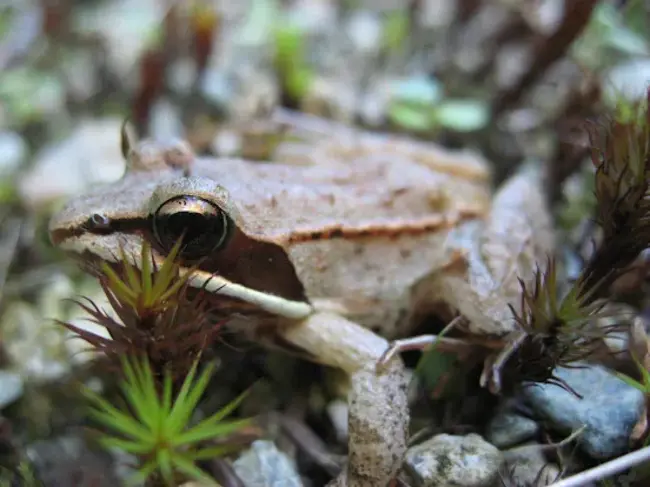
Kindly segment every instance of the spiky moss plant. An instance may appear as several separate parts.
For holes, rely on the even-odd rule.
[[[115,365],[121,365],[121,356],[146,356],[156,374],[161,377],[166,369],[172,370],[174,383],[187,374],[196,359],[216,338],[220,328],[219,323],[215,321],[215,308],[209,305],[204,289],[194,290],[189,287],[189,273],[182,273],[177,259],[181,246],[180,240],[172,249],[160,265],[156,264],[148,244],[142,244],[139,267],[121,250],[120,266],[112,266],[106,263],[91,264],[87,270],[98,278],[106,296],[117,317],[113,317],[87,298],[76,302],[89,314],[89,320],[104,327],[108,331],[110,338],[102,337],[65,322],[60,323],[90,344],[96,350],[103,353]]]
[[[537,268],[535,281],[529,290],[522,282],[522,304],[520,313],[513,312],[516,320],[526,336],[502,369],[502,380],[511,384],[523,381],[564,383],[552,374],[556,366],[569,366],[592,355],[606,335],[621,328],[616,326],[601,328],[592,325],[593,319],[605,315],[604,304],[613,298],[610,294],[611,284],[623,274],[643,250],[650,246],[650,112],[649,108],[650,92],[649,88],[646,99],[633,104],[621,102],[614,114],[603,123],[588,125],[591,144],[591,159],[595,169],[596,222],[602,228],[603,238],[598,248],[586,263],[579,277],[564,296],[560,297],[556,268],[551,259],[546,271]]]
[[[146,480],[147,486],[176,485],[182,479],[193,478],[205,482],[215,483],[194,464],[199,460],[213,458],[239,447],[231,443],[213,444],[217,440],[249,424],[249,420],[222,422],[240,403],[242,396],[208,418],[193,426],[189,425],[190,419],[206,389],[214,367],[208,365],[195,380],[199,360],[203,352],[214,340],[220,325],[214,322],[216,308],[211,306],[206,298],[205,289],[192,289],[189,285],[189,272],[182,273],[177,260],[181,247],[180,239],[160,265],[155,262],[149,245],[144,242],[137,266],[121,248],[119,265],[91,264],[86,270],[96,275],[117,317],[110,316],[89,299],[77,302],[89,315],[91,321],[106,328],[111,338],[104,338],[67,323],[60,323],[89,343],[95,350],[104,354],[121,374],[121,389],[126,400],[126,408],[119,409],[86,387],[84,393],[93,406],[91,414],[100,424],[113,430],[115,434],[99,433],[99,439],[105,446],[117,448],[137,456],[139,462],[134,481]],[[202,446],[208,439],[212,446]]]
[[[208,485],[216,485],[215,481],[195,465],[197,461],[215,458],[238,449],[237,445],[225,443],[202,447],[203,442],[226,438],[233,433],[250,424],[249,419],[230,421],[223,421],[240,403],[245,393],[209,417],[191,426],[190,419],[206,389],[213,371],[213,365],[207,365],[196,379],[197,361],[192,366],[177,394],[173,396],[172,374],[167,370],[164,374],[162,393],[158,390],[155,374],[146,358],[132,358],[122,357],[121,362],[124,375],[121,388],[129,408],[120,410],[99,395],[87,388],[83,391],[93,406],[90,414],[99,422],[115,433],[99,433],[99,440],[106,448],[116,448],[134,455],[139,459],[139,466],[129,483],[148,481],[149,485],[160,485],[175,486],[190,478]]]

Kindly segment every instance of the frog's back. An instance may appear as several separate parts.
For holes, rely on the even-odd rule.
[[[468,152],[451,152],[432,144],[421,144],[402,138],[383,138],[363,132],[355,138],[328,140],[302,146],[299,153],[294,146],[288,155],[285,147],[280,146],[274,162],[262,162],[237,159],[198,159],[194,166],[193,174],[210,178],[226,189],[239,213],[246,232],[264,238],[296,242],[328,236],[327,229],[339,235],[339,230],[416,227],[430,221],[429,228],[444,217],[468,214],[482,214],[488,207],[490,195],[490,172],[488,162]]]
[[[489,165],[485,161],[468,153],[453,153],[432,144],[419,144],[402,138],[373,136],[364,133],[345,138],[329,139],[306,146],[310,149],[301,153],[292,148],[290,157],[281,157],[289,150],[279,147],[277,161],[266,163],[229,159],[199,159],[194,167],[197,174],[212,178],[228,191],[239,227],[250,237],[275,243],[283,248],[308,296],[318,306],[329,306],[386,335],[393,335],[409,321],[417,301],[426,301],[426,278],[449,263],[451,257],[444,247],[448,231],[466,218],[482,217],[489,209],[490,191]]]

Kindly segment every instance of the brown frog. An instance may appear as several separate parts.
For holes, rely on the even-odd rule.
[[[447,275],[458,278],[458,264],[468,259],[453,235],[468,224],[484,222],[490,209],[491,188],[489,163],[470,152],[456,152],[399,137],[373,134],[318,120],[322,132],[303,129],[312,121],[295,115],[292,119],[293,142],[278,145],[273,163],[230,158],[195,158],[184,144],[142,144],[124,148],[128,169],[121,180],[70,201],[50,222],[52,243],[85,259],[115,262],[121,245],[129,256],[138,256],[143,239],[152,243],[155,258],[161,260],[184,231],[186,235],[181,259],[187,267],[202,261],[190,280],[198,287],[205,285],[218,298],[243,303],[240,311],[233,316],[232,325],[253,333],[259,324],[272,325],[278,338],[308,353],[315,361],[344,370],[349,376],[349,459],[347,467],[331,485],[365,487],[386,485],[399,469],[406,447],[409,416],[403,362],[395,355],[380,370],[375,366],[389,346],[388,339],[404,336],[436,302],[447,300],[440,285]]]

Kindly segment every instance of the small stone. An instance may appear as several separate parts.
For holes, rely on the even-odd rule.
[[[606,86],[606,92],[611,98],[616,99],[616,94],[618,93],[630,100],[638,100],[644,97],[647,91],[650,80],[650,59],[646,58],[637,58],[620,64],[612,69],[605,78],[609,80]]]
[[[83,119],[79,121],[76,130],[66,139],[48,146],[36,156],[36,160],[32,168],[19,180],[19,191],[24,202],[31,207],[41,207],[61,198],[71,197],[87,190],[89,185],[113,182],[123,175],[125,166],[120,147],[120,135],[123,119],[115,117],[100,119]]]
[[[201,95],[205,97],[217,106],[224,107],[228,105],[229,100],[233,95],[233,87],[232,82],[227,74],[223,71],[212,68],[208,68],[203,75],[200,82],[200,87]]]
[[[392,99],[398,101],[420,106],[431,106],[441,100],[442,96],[442,89],[437,80],[427,76],[418,76],[406,79],[394,81],[391,91]]]
[[[303,484],[292,460],[285,454],[277,449],[273,442],[264,440],[253,441],[252,447],[241,455],[233,464],[233,468],[246,487],[302,487]]]
[[[63,437],[39,441],[27,446],[26,453],[43,485],[68,485],[92,485],[98,487],[108,487],[122,484],[113,471],[111,457],[107,452],[94,448],[88,444],[79,436],[68,435]]]
[[[487,426],[486,433],[486,439],[498,448],[508,448],[530,439],[536,435],[540,428],[536,421],[506,409],[507,410],[500,410],[490,421]]]
[[[371,53],[377,51],[381,44],[382,26],[380,18],[373,12],[363,10],[359,10],[351,15],[349,19],[347,28],[349,37],[357,50],[364,52]]]
[[[27,145],[20,135],[14,132],[0,132],[0,177],[4,178],[8,177],[16,171],[27,155]]]
[[[151,112],[149,132],[154,139],[165,141],[171,140],[182,136],[184,132],[184,128],[179,108],[169,100],[163,98],[158,100],[153,104]]]
[[[440,434],[425,442],[409,449],[406,455],[405,468],[419,487],[455,486],[460,487],[480,487],[492,485],[496,481],[503,458],[502,453],[495,447],[476,434],[470,434],[466,436],[455,436],[444,434]]]
[[[19,399],[22,395],[24,391],[24,384],[20,375],[9,371],[0,370],[0,409],[1,409]]]
[[[536,414],[548,421],[550,427],[564,434],[569,434],[586,425],[586,427],[577,440],[581,448],[593,458],[603,460],[624,454],[628,448],[628,442],[633,429],[644,409],[644,396],[642,392],[627,384],[602,366],[579,363],[582,368],[557,368],[554,374],[584,398],[578,398],[572,393],[558,386],[550,384],[538,384],[525,387],[521,393]]]
[[[505,461],[501,469],[502,475],[509,480],[505,485],[529,485],[537,487],[543,487],[551,484],[559,479],[560,469],[557,465],[548,461],[544,454],[542,445],[534,444],[520,447],[505,451],[504,454]]]

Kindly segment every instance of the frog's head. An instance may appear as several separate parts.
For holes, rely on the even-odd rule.
[[[105,262],[115,266],[121,265],[120,256],[124,255],[137,267],[143,242],[151,244],[153,258],[159,265],[177,241],[184,237],[179,260],[185,271],[193,268],[190,285],[202,287],[216,295],[231,297],[272,313],[292,318],[301,318],[312,312],[302,286],[290,261],[281,245],[249,235],[241,229],[246,227],[228,191],[211,178],[191,176],[183,146],[158,146],[146,141],[127,151],[127,171],[121,180],[73,199],[51,219],[49,228],[52,244],[86,262]]]

